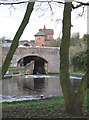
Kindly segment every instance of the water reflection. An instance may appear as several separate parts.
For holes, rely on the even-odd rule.
[[[45,82],[45,78],[39,78],[41,79],[37,78],[34,78],[34,89],[36,90],[40,89],[40,90],[44,89]]]
[[[40,95],[43,94],[45,98],[46,97],[57,95],[62,95],[62,92],[60,83],[59,76],[50,76],[44,75],[46,76],[42,75],[26,75],[24,76],[14,77],[2,80],[2,97],[3,101],[7,101],[22,100],[27,99],[40,98]],[[75,79],[71,80],[74,87],[76,88],[76,86],[78,86],[80,82],[78,81],[80,80],[73,80]]]
[[[71,78],[71,82],[74,89],[77,90],[77,89],[80,84],[82,78],[77,77],[75,78]]]
[[[7,79],[2,80],[2,91],[3,89],[2,93],[3,101],[7,101],[10,100],[8,101],[12,100],[11,101],[19,99],[25,99],[40,98],[41,93],[42,94],[46,97],[50,96],[51,95],[62,95],[60,83],[59,78],[59,76],[38,76],[40,75],[36,76],[38,75],[34,76],[32,76],[28,75],[30,76],[25,76],[15,77]]]

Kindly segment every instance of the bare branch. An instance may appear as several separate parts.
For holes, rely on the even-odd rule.
[[[0,5],[12,5],[19,4],[28,3],[30,1],[24,1],[20,2],[5,2],[7,3],[3,2],[0,2]]]
[[[84,13],[85,9],[84,10],[85,6],[83,6],[83,10],[82,13],[79,13],[78,16],[82,17]]]
[[[49,1],[48,4],[53,15],[53,10]]]
[[[72,2],[81,3],[79,4],[76,6],[75,7],[72,3],[72,8],[75,9],[80,7],[84,5],[89,5],[89,3],[86,3],[75,1]],[[65,2],[57,2],[60,4],[65,4]]]
[[[57,2],[60,4],[65,4],[65,2]]]
[[[80,4],[76,6],[75,7],[72,3],[72,8],[74,9],[78,8],[82,6],[82,4]]]
[[[74,9],[78,8],[82,6],[89,6],[89,2],[85,3],[74,0],[76,1],[73,2],[80,3],[76,6],[75,7],[72,3],[72,8]]]
[[[77,1],[76,0],[73,2],[80,3],[82,5],[84,5],[89,6],[89,2],[86,3]]]

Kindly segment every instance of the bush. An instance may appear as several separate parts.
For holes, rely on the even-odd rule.
[[[89,52],[89,51],[86,50],[86,51],[81,52],[76,54],[72,59],[71,61],[74,67],[74,71],[83,71],[87,70],[87,64],[88,58],[87,60],[87,55]]]
[[[61,39],[59,38],[56,40],[52,40],[50,41],[48,46],[53,47],[59,47],[61,43]]]

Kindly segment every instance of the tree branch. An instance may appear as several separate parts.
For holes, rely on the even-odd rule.
[[[73,2],[79,3],[83,5],[85,5],[89,6],[89,2],[86,3],[77,1],[76,0]]]
[[[19,4],[28,3],[30,1],[25,1],[21,2],[5,2],[7,3],[3,2],[0,2],[0,5],[12,5]]]
[[[75,9],[80,7],[84,5],[85,6],[89,6],[89,5],[88,1],[87,3],[80,2],[78,1],[74,1],[74,2],[79,3],[81,4],[79,4],[76,6],[75,7],[72,3],[72,8]]]
[[[80,4],[76,6],[75,7],[72,3],[72,8],[75,9],[76,9],[82,6],[82,4]]]
[[[25,28],[29,21],[29,19],[33,10],[34,6],[34,2],[28,2],[27,8],[23,19],[20,26],[19,27],[15,35],[12,43],[8,53],[2,66],[2,79],[4,77],[5,73],[6,73],[8,68],[10,64],[10,62],[12,59],[17,47],[18,47],[18,43],[21,36]]]
[[[48,4],[53,15],[53,10],[51,5],[49,1]]]
[[[83,6],[83,10],[82,13],[77,14],[82,17],[84,13],[85,8],[84,10],[85,6]]]

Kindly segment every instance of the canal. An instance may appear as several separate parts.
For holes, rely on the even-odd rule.
[[[62,93],[59,77],[58,75],[23,75],[25,76],[11,77],[13,78],[4,79],[1,81],[0,79],[0,87],[2,83],[2,95],[0,95],[0,101],[9,101],[26,100],[37,99],[41,97],[42,94],[45,97],[56,96],[54,95],[59,96],[63,95],[62,94]],[[75,88],[79,85],[81,78],[79,77],[72,77],[71,75],[71,81],[74,88]]]

